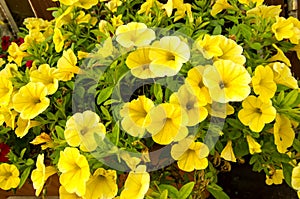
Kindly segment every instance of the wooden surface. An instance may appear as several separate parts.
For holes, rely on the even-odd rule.
[[[60,6],[58,2],[54,2],[51,0],[28,0],[29,3],[33,11],[35,16],[41,18],[49,20],[53,19],[52,12],[53,11],[47,11],[47,8]]]
[[[0,199],[5,199],[9,197],[10,196],[35,196],[35,189],[34,191],[33,186],[30,182],[26,182],[22,188],[18,190],[17,190],[15,194],[11,191],[7,191],[0,189]],[[58,192],[60,184],[59,185],[59,180],[57,175],[53,175],[55,176],[51,176],[47,181],[45,186],[47,189],[47,196],[57,196],[59,195]]]

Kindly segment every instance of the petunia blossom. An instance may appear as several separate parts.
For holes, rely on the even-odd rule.
[[[0,163],[0,188],[4,190],[8,190],[14,188],[15,188],[19,185],[20,181],[20,179],[19,174],[20,174],[18,169],[15,165],[6,163],[2,163],[1,165]]]
[[[173,141],[178,141],[186,137],[188,133],[188,130],[186,126],[188,122],[188,118],[186,114],[179,105],[168,103],[162,103],[155,107],[150,110],[149,114],[151,122],[146,128],[149,133],[151,134],[154,141],[159,144],[164,145],[170,144]]]
[[[155,32],[151,29],[147,28],[147,26],[143,23],[133,22],[127,23],[129,24],[119,26],[116,30],[116,39],[118,43],[124,47],[129,48],[135,46],[139,46],[137,47],[149,45],[155,38]]]
[[[107,199],[111,199],[115,197],[118,191],[118,187],[116,182],[117,178],[117,174],[115,170],[106,170],[102,168],[98,168],[90,178],[87,182],[87,187],[88,187],[86,191],[85,198],[90,199],[88,198]]]
[[[233,150],[232,144],[232,140],[228,140],[226,145],[223,149],[221,153],[220,157],[223,158],[228,161],[236,162],[236,158]]]
[[[142,165],[141,165],[135,170],[137,171],[131,171],[128,176],[125,182],[123,191],[122,191],[120,195],[120,199],[143,199],[149,188],[150,184],[150,175],[147,171],[146,173],[146,167]]]
[[[67,192],[71,193],[75,193],[80,196],[84,196],[86,192],[86,183],[89,179],[90,175],[90,170],[89,165],[87,160],[84,156],[80,154],[78,149],[76,148],[66,147],[63,152],[61,150],[59,160],[57,166],[58,168],[61,173],[59,180],[61,184],[66,190]]]
[[[176,36],[166,36],[157,41],[155,41],[151,46],[149,57],[152,61],[149,67],[150,69],[157,77],[172,76],[176,75],[180,70],[183,64],[184,63],[185,63],[189,60],[190,56],[190,50],[188,44],[185,42],[180,40],[180,38]]]
[[[57,172],[57,171],[54,166],[45,166],[44,161],[44,154],[39,154],[36,163],[36,169],[33,170],[31,176],[31,181],[32,179],[34,189],[36,190],[35,193],[36,196],[39,196],[43,188],[45,183],[49,177]]]
[[[68,119],[66,123],[66,127],[64,133],[65,138],[67,142],[70,146],[75,147],[80,146],[80,149],[84,151],[92,151],[96,149],[97,145],[95,138],[95,134],[99,136],[102,139],[104,139],[106,131],[105,126],[100,122],[100,118],[96,113],[89,110],[88,110],[81,113],[76,113]]]
[[[46,110],[50,103],[50,99],[46,97],[48,93],[47,89],[44,84],[40,83],[29,82],[28,84],[20,88],[20,89],[13,97],[13,106],[15,110],[19,112],[21,117],[24,119],[32,119],[41,113]]]
[[[253,89],[255,93],[256,94],[260,96],[262,100],[268,100],[274,96],[277,89],[277,86],[273,78],[274,77],[272,69],[266,66],[266,67],[260,65],[255,68],[254,75],[252,78],[252,83]]]
[[[241,101],[245,99],[250,93],[250,88],[249,84],[251,80],[250,74],[247,71],[244,66],[235,63],[229,60],[220,60],[215,62],[214,61],[214,65],[206,68],[203,74],[203,82],[206,87],[208,87],[211,98],[216,102],[225,103],[232,101]]]
[[[172,146],[171,153],[172,158],[176,160],[177,160],[177,164],[180,169],[187,172],[190,172],[196,169],[197,170],[205,169],[208,165],[208,161],[207,157],[209,154],[209,150],[207,146],[203,143],[201,142],[196,142],[190,137],[189,137],[180,141],[176,144]]]
[[[149,115],[150,110],[154,107],[154,104],[152,100],[143,95],[144,96],[139,96],[138,99],[135,99],[125,104],[124,105],[120,111],[120,114],[123,118],[121,123],[122,127],[125,131],[131,135],[136,137],[140,137],[144,135],[147,127],[148,127],[151,121]]]
[[[264,127],[266,123],[270,123],[271,122],[275,119],[276,115],[276,110],[272,105],[272,104],[271,100],[265,101],[263,101],[258,97],[252,95],[248,97],[242,102],[242,105],[243,109],[239,111],[238,116],[238,117],[243,124],[250,127],[251,130],[255,132],[261,132]]]

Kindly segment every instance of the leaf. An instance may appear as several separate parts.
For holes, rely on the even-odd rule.
[[[262,45],[259,43],[255,42],[253,43],[249,42],[249,46],[253,49],[258,50],[262,49]]]
[[[299,153],[300,153],[300,141],[298,139],[294,139],[293,146],[294,149]]]
[[[243,129],[244,127],[244,126],[239,120],[231,118],[227,118],[226,121],[231,126],[237,129]]]
[[[20,154],[20,158],[22,159],[26,151],[26,148],[22,149],[22,150]]]
[[[154,84],[153,90],[154,88],[154,94],[157,100],[157,101],[161,103],[162,102],[163,94],[162,89],[160,84]]]
[[[168,197],[168,190],[166,190],[168,189],[164,190],[161,194],[159,199],[167,199]]]
[[[20,182],[19,187],[20,188],[23,186],[29,176],[31,171],[31,167],[26,167],[26,168],[23,172],[20,178]]]
[[[189,198],[187,197],[192,193],[195,183],[196,182],[190,182],[181,187],[181,189],[179,191],[178,198],[183,199]]]
[[[238,18],[237,17],[228,15],[229,16],[224,16],[224,18],[229,20],[230,21],[234,22],[236,24],[240,23],[238,22]]]
[[[105,117],[106,120],[111,120],[111,116],[109,112],[106,107],[102,106],[100,108],[102,113]]]
[[[294,90],[290,92],[285,96],[285,97],[282,103],[284,106],[289,106],[293,104],[297,99],[298,97],[298,90]]]
[[[161,184],[160,186],[159,184],[159,189],[162,190],[168,190],[168,194],[169,192],[168,196],[171,198],[178,198],[179,191],[173,186],[171,185]]]
[[[106,100],[110,97],[113,91],[114,87],[110,86],[110,87],[105,88],[102,90],[100,92],[97,98],[97,103],[98,105],[105,101]]]
[[[63,139],[64,139],[64,129],[60,126],[56,125],[55,128],[56,132],[58,136],[58,138]]]
[[[287,184],[291,187],[292,187],[291,182],[292,174],[293,166],[288,163],[282,163],[283,171],[284,178]]]
[[[230,199],[230,197],[221,189],[222,190],[212,188],[210,185],[208,185],[207,190],[217,199]]]
[[[212,34],[215,35],[220,35],[222,32],[222,27],[219,25],[217,25],[214,29]]]

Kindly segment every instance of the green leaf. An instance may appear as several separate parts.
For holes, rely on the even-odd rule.
[[[179,193],[179,192],[175,187],[171,185],[161,184],[160,186],[159,184],[159,189],[162,190],[168,190],[168,193],[170,194],[168,194],[170,198],[177,198]]]
[[[231,118],[227,118],[226,121],[229,125],[237,129],[243,129],[244,127],[244,126],[239,120]]]
[[[161,194],[159,199],[167,199],[168,197],[168,190],[164,190]]]
[[[259,43],[255,42],[253,43],[249,42],[249,46],[253,49],[258,50],[262,49],[262,45]]]
[[[60,126],[56,125],[55,128],[58,138],[63,139],[64,139],[64,129]]]
[[[31,171],[31,167],[26,167],[26,168],[23,172],[20,178],[20,183],[18,187],[21,188],[24,184],[29,176]]]
[[[229,20],[235,23],[236,24],[240,23],[238,22],[238,18],[236,16],[232,16],[228,15],[229,16],[224,16],[224,18]]]
[[[222,27],[219,25],[217,25],[214,29],[212,34],[215,35],[220,35],[222,32]]]
[[[195,183],[196,182],[190,182],[181,187],[181,189],[179,191],[178,198],[183,199],[189,198],[187,197],[192,193]]]
[[[300,141],[298,139],[294,139],[293,143],[293,147],[299,154],[300,152]]]
[[[110,120],[111,120],[111,116],[107,108],[103,106],[100,107],[102,113],[105,117],[105,119]]]
[[[287,163],[282,163],[283,168],[283,172],[284,178],[287,184],[291,187],[292,187],[291,185],[291,181],[293,166]]]
[[[217,199],[230,199],[230,198],[222,189],[222,187],[220,191],[219,187],[217,190],[215,186],[208,185],[207,188],[208,191]]]
[[[97,98],[97,103],[98,105],[105,101],[106,100],[110,97],[114,88],[114,87],[111,86],[106,88],[102,90],[101,90]]]
[[[26,148],[22,149],[22,150],[20,154],[20,158],[22,159],[26,151]]]
[[[162,102],[163,94],[162,89],[160,84],[154,84],[153,90],[154,88],[154,94],[158,102],[161,103]]]
[[[294,90],[290,92],[285,96],[285,97],[282,103],[284,106],[289,106],[293,104],[297,99],[298,95],[298,90]]]

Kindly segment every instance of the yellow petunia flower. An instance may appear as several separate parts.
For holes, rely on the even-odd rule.
[[[13,107],[0,107],[0,115],[2,115],[1,117],[3,116],[4,117],[4,121],[7,126],[10,127],[14,130],[16,125],[15,123],[15,119],[17,115],[20,115],[16,111],[11,108]]]
[[[255,94],[259,95],[263,101],[269,100],[270,99],[274,96],[277,89],[277,86],[273,79],[273,72],[271,68],[267,66],[265,67],[261,65],[260,65],[255,68],[254,76],[252,78],[252,84]]]
[[[114,13],[115,12],[117,12],[117,8],[122,5],[122,1],[120,0],[110,0],[109,2],[105,3],[105,5],[110,11]]]
[[[18,45],[14,42],[12,42],[7,51],[9,53],[8,60],[10,62],[14,61],[18,66],[21,66],[23,58],[29,55],[27,52],[23,52]]]
[[[71,6],[67,8],[60,16],[56,18],[55,23],[55,28],[61,28],[63,25],[71,23],[73,19],[73,15],[72,11],[74,10],[74,7]]]
[[[96,133],[100,138],[104,139],[106,131],[105,126],[100,122],[100,118],[96,113],[89,110],[88,110],[81,113],[76,113],[71,117],[67,120],[65,129],[64,134],[66,140],[69,145],[73,147],[76,147],[80,145],[80,149],[83,151],[92,151],[96,149],[97,145],[97,144],[94,137]]]
[[[203,76],[202,76],[206,66],[198,66],[191,68],[188,72],[187,77],[185,80],[185,84],[190,92],[194,94],[198,99],[201,104],[212,103],[212,101],[207,87],[204,85],[203,80]]]
[[[228,103],[224,104],[224,103],[213,102],[212,104],[208,104],[206,107],[208,111],[209,114],[214,117],[225,118],[228,116],[226,115],[232,115],[234,112],[234,107],[232,106]]]
[[[65,36],[63,36],[59,28],[54,28],[53,41],[53,42],[55,46],[55,51],[57,52],[61,52],[63,49],[65,38]]]
[[[281,5],[271,6],[261,5],[247,11],[247,16],[258,16],[264,19],[279,17],[279,13],[280,14],[282,10],[281,9]]]
[[[274,62],[267,65],[269,67],[273,70],[274,76],[274,80],[276,83],[277,84],[281,84],[293,89],[298,89],[298,83],[294,76],[292,75],[291,70],[286,64],[278,62]]]
[[[19,117],[16,124],[17,126],[16,130],[15,128],[15,134],[18,135],[16,136],[21,138],[27,135],[27,134],[30,128],[40,125],[40,122],[29,120],[31,119],[23,119],[20,117]]]
[[[51,68],[48,64],[43,64],[39,66],[37,70],[32,71],[30,74],[30,81],[33,82],[37,83],[39,82],[43,83],[46,87],[49,95],[53,94],[57,91],[58,87],[58,81],[54,76],[55,68]]]
[[[250,154],[258,153],[262,152],[261,147],[261,145],[255,141],[256,140],[249,135],[247,135],[246,138],[248,145]]]
[[[138,137],[142,137],[145,133],[146,128],[148,127],[151,121],[149,115],[150,110],[154,107],[154,104],[152,100],[144,96],[139,96],[138,99],[132,100],[131,102],[125,103],[120,112],[121,117],[123,117],[121,124],[123,129],[128,133],[133,136]]]
[[[10,103],[13,91],[13,86],[11,80],[5,77],[1,76],[0,77],[0,106],[6,106]]]
[[[10,64],[6,64],[4,68],[4,70],[3,68],[0,72],[0,75],[1,77],[9,79],[15,76],[16,73],[18,73],[18,66],[15,64],[8,63]]]
[[[216,15],[221,12],[225,9],[229,9],[234,7],[230,5],[227,1],[228,0],[217,0],[213,6],[211,12],[209,13],[213,16],[217,16]]]
[[[282,169],[276,169],[275,171],[270,174],[272,175],[266,175],[266,179],[265,181],[267,185],[271,185],[273,184],[277,185],[282,184],[284,178],[283,171]]]
[[[90,178],[87,183],[87,187],[88,187],[86,191],[85,198],[90,199],[96,198],[99,199],[111,199],[115,197],[118,191],[118,187],[116,183],[117,175],[115,170],[106,170],[102,168],[98,168]]]
[[[251,95],[244,100],[242,104],[243,108],[243,109],[239,111],[238,116],[238,117],[243,124],[250,127],[251,130],[255,132],[261,132],[264,127],[265,124],[271,122],[275,119],[276,115],[276,110],[272,105],[272,104],[271,100],[266,101],[262,101],[259,97],[256,97]]]
[[[203,39],[197,41],[196,46],[197,44],[197,49],[201,50],[200,51],[206,59],[210,59],[214,57],[217,57],[223,55],[223,52],[219,45],[221,37],[215,36],[211,36],[207,34],[203,37]]]
[[[20,117],[24,119],[32,119],[41,113],[45,110],[46,110],[50,103],[50,99],[46,97],[48,93],[47,89],[44,84],[43,84],[39,82],[37,83],[31,82],[26,85],[20,88],[20,89],[13,97],[13,108],[20,113]]]
[[[59,0],[62,4],[70,6],[70,7],[75,6],[86,9],[89,9],[98,3],[98,0]]]
[[[150,125],[146,126],[147,131],[152,134],[152,137],[155,142],[162,145],[167,145],[174,141],[178,141],[186,137],[188,133],[186,126],[188,122],[188,118],[186,114],[179,105],[168,103],[162,103],[155,107],[150,110],[149,114],[151,121]]]
[[[117,16],[113,16],[111,19],[111,23],[114,28],[115,28],[124,24],[122,20],[122,14],[121,14]]]
[[[221,60],[229,60],[237,64],[241,65],[245,64],[246,60],[245,56],[243,54],[242,56],[243,50],[244,49],[233,40],[226,37],[222,35],[216,35],[218,36],[214,36],[217,41],[219,41],[219,48],[222,50],[223,54],[214,58],[215,62],[217,60],[223,59]]]
[[[82,197],[75,193],[70,193],[62,186],[60,186],[59,191],[59,198],[62,199],[87,199],[84,197]]]
[[[187,138],[180,141],[176,144],[172,146],[171,151],[171,155],[173,159],[177,160],[177,164],[180,169],[187,172],[190,172],[196,169],[197,170],[205,169],[208,165],[208,162],[207,157],[209,154],[209,150],[207,146],[203,143],[199,142],[194,142],[192,138],[190,137]]]
[[[288,20],[283,17],[276,17],[276,21],[272,26],[272,32],[275,34],[275,38],[279,41],[283,40],[284,39],[288,39],[292,37],[294,33],[293,34],[293,30],[294,26],[292,22]]]
[[[292,171],[291,184],[294,189],[298,191],[299,194],[300,188],[300,163],[295,167],[294,167]]]
[[[60,157],[57,165],[59,170],[62,174],[60,176],[59,180],[61,184],[66,190],[67,192],[71,193],[75,193],[79,196],[83,196],[86,192],[86,183],[89,179],[90,175],[90,171],[88,162],[86,158],[82,155],[80,154],[78,149],[76,148],[66,147],[63,152],[62,150],[60,153]]]
[[[163,3],[162,5],[159,1],[155,0],[146,0],[141,6],[140,10],[136,13],[139,14],[145,13],[145,15],[148,15],[153,7],[157,6],[157,7],[162,9]]]
[[[157,77],[172,76],[176,75],[180,70],[182,66],[182,64],[187,62],[189,60],[190,56],[190,50],[188,45],[183,41],[181,41],[179,37],[175,36],[166,36],[162,38],[161,37],[160,41],[155,41],[151,46],[150,52],[149,56],[152,61],[149,67],[150,69]]]
[[[274,142],[277,147],[278,152],[282,153],[286,153],[288,147],[292,146],[293,142],[295,138],[295,133],[292,127],[291,121],[285,116],[283,115],[277,114],[275,121],[274,128]]]
[[[50,26],[52,25],[52,22],[47,20],[41,19],[43,18],[27,17],[29,18],[25,18],[23,24],[25,25],[28,30],[45,30]]]
[[[116,30],[116,39],[118,43],[124,47],[129,48],[135,46],[145,46],[150,44],[155,38],[155,32],[151,29],[147,28],[147,27],[144,23],[134,22],[127,23],[129,24],[119,26]]]
[[[293,34],[289,39],[292,44],[299,44],[300,38],[300,22],[297,18],[293,17],[290,17],[286,20],[290,21],[293,25]]]
[[[199,123],[205,119],[207,117],[208,113],[207,109],[204,107],[207,103],[201,103],[197,97],[191,93],[189,91],[186,85],[184,85],[179,88],[178,92],[174,93],[170,96],[170,103],[176,104],[181,106],[183,111],[185,111],[188,117],[188,121],[187,126],[193,126]]]
[[[63,56],[58,60],[57,65],[57,69],[53,72],[54,78],[55,78],[62,81],[68,81],[72,79],[73,76],[74,78],[74,74],[78,74],[80,71],[80,69],[77,65],[76,67],[77,62],[77,58],[74,53],[72,49],[68,49],[67,51],[63,51]]]
[[[1,163],[3,164],[0,164],[0,188],[4,190],[8,190],[14,188],[16,188],[19,184],[20,183],[19,172],[18,168],[14,165],[9,164],[5,163]]]
[[[286,57],[284,53],[280,48],[275,45],[277,44],[272,44],[273,47],[277,50],[277,54],[268,59],[269,62],[276,61],[281,61],[287,65],[287,66],[291,66],[290,60]]]
[[[245,99],[250,93],[250,88],[249,84],[251,80],[251,76],[243,66],[235,63],[229,60],[220,60],[215,62],[214,62],[213,66],[208,67],[204,70],[203,77],[203,82],[206,87],[208,87],[209,91],[211,97],[214,101],[222,103],[226,103],[230,101],[241,101]]]
[[[140,166],[135,170],[137,171],[131,171],[128,176],[125,182],[123,191],[122,191],[120,195],[120,199],[143,199],[149,188],[150,184],[150,177],[149,173],[146,172],[145,166]]]
[[[6,62],[3,58],[0,58],[0,67],[2,67]]]
[[[259,6],[263,4],[264,0],[237,0],[242,4],[244,4],[248,6],[251,4],[249,3],[256,3],[256,6]]]
[[[131,69],[131,71],[132,75],[141,79],[155,78],[157,76],[150,70],[149,66],[151,62],[150,58],[149,57],[150,48],[148,47],[142,47],[144,48],[139,48],[136,50],[132,52],[127,56],[126,63],[127,67]]]
[[[222,151],[220,157],[223,158],[228,161],[236,162],[236,158],[234,153],[232,145],[232,141],[230,140],[229,139],[226,145]]]
[[[94,26],[96,25],[97,21],[98,21],[96,17],[92,17],[90,14],[86,14],[85,12],[81,10],[76,18],[75,21],[78,24],[88,24],[89,22],[89,25]]]
[[[42,144],[41,149],[44,150],[48,148],[52,148],[53,146],[53,141],[49,135],[43,132],[44,133],[42,133],[34,138],[35,139],[30,142],[30,143],[34,145],[37,145]]]
[[[31,181],[32,179],[34,189],[36,190],[35,193],[36,196],[39,196],[43,188],[45,183],[49,177],[57,172],[55,168],[56,167],[51,166],[47,166],[47,168],[44,164],[44,154],[39,154],[37,158],[36,165],[36,169],[33,170],[31,174]]]

